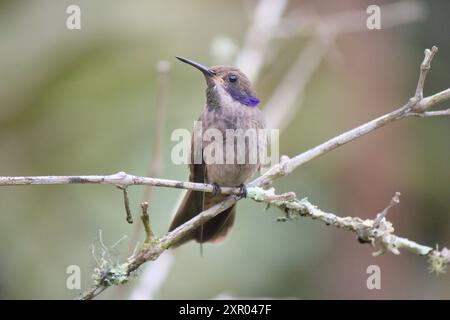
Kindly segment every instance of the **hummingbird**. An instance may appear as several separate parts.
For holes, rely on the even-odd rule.
[[[193,182],[214,184],[214,192],[210,193],[188,190],[183,199],[170,226],[169,231],[173,230],[205,210],[224,200],[228,196],[220,193],[220,186],[229,187],[241,187],[241,197],[246,197],[245,183],[261,168],[261,158],[257,156],[257,161],[249,161],[252,149],[248,147],[248,141],[243,141],[246,145],[242,154],[242,148],[236,148],[239,141],[233,137],[227,136],[226,131],[242,129],[244,132],[249,129],[257,130],[266,129],[266,124],[261,111],[256,106],[261,102],[257,97],[250,81],[240,69],[230,66],[214,66],[209,68],[191,60],[177,56],[178,60],[192,66],[202,72],[206,81],[206,103],[197,123],[202,130],[195,130],[192,136],[189,168],[190,172],[189,181]],[[224,240],[234,223],[236,214],[236,204],[206,222],[179,241],[176,246],[180,245],[191,240],[195,240],[201,244],[206,242],[219,243]],[[216,163],[210,159],[210,155],[204,152],[210,141],[204,137],[198,136],[197,132],[204,132],[210,129],[216,129],[224,136],[223,146],[232,143],[234,155],[233,162]],[[258,139],[257,148],[258,155],[266,150],[266,138]],[[228,148],[223,147],[223,158],[227,159]],[[240,151],[246,161],[237,161]],[[201,143],[195,144],[194,139],[199,139]]]

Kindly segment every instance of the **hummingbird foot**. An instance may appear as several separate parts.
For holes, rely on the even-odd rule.
[[[240,192],[239,196],[242,198],[246,198],[247,196],[247,189],[245,185],[246,184],[242,184],[238,187],[240,187]]]
[[[215,196],[221,193],[221,187],[216,183],[212,183],[213,187],[213,193],[212,191],[213,196]]]

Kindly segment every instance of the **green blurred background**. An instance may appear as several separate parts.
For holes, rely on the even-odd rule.
[[[151,141],[155,123],[156,66],[159,60],[168,60],[171,64],[167,122],[164,137],[164,167],[160,177],[181,180],[187,179],[187,167],[170,162],[170,133],[177,128],[191,128],[204,103],[204,81],[199,73],[176,61],[174,55],[183,55],[208,65],[221,64],[215,53],[218,41],[240,49],[251,18],[256,1],[90,1],[10,0],[0,2],[0,176],[108,174],[121,171],[145,176],[153,153]],[[278,298],[450,298],[450,274],[438,276],[428,273],[426,259],[406,253],[373,258],[371,247],[358,244],[353,234],[305,219],[287,223],[273,222],[280,212],[273,208],[265,212],[262,205],[249,201],[240,201],[236,226],[225,244],[205,247],[201,258],[198,245],[191,243],[175,251],[166,277],[156,272],[154,283],[162,282],[153,298],[271,297]],[[407,119],[391,125],[308,164],[276,183],[277,192],[294,190],[300,198],[306,196],[326,212],[370,218],[383,209],[396,190],[402,193],[401,203],[389,215],[398,234],[428,245],[450,244],[450,124],[448,118]],[[414,92],[424,48],[436,45],[440,47],[425,87],[425,95],[446,89],[450,83],[450,44],[449,1],[423,2],[426,17],[415,22],[393,28],[352,33],[341,37],[307,85],[303,106],[280,136],[280,153],[292,156],[331,137],[403,104]],[[95,185],[72,185],[68,186],[29,186],[0,188],[0,299],[74,298],[80,291],[66,289],[66,267],[75,264],[82,268],[82,288],[89,287],[94,264],[90,250],[91,244],[98,244],[98,230],[103,229],[103,241],[110,245],[126,234],[128,238],[119,247],[122,258],[126,257],[135,226],[126,224],[121,194],[115,187]],[[306,43],[304,36],[274,39],[256,87],[263,106]],[[365,10],[368,4],[382,4],[391,2],[346,0],[342,1],[290,1],[285,13],[304,12],[324,15],[349,10]],[[161,236],[167,229],[180,190],[157,188],[150,204],[154,231]],[[142,271],[128,285],[108,289],[100,298],[128,298],[143,277]],[[71,3],[81,6],[82,30],[66,29],[66,9]],[[368,290],[366,269],[371,263],[381,267],[381,290]],[[130,194],[136,222],[143,187],[132,187]]]

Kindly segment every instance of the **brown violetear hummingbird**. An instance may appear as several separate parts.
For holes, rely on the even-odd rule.
[[[260,155],[256,161],[251,161],[251,152],[258,152],[259,156],[266,148],[266,138],[258,139],[256,150],[249,147],[249,136],[243,141],[227,135],[230,130],[239,131],[265,131],[265,123],[262,112],[256,107],[259,103],[259,99],[255,97],[255,93],[249,80],[238,68],[227,66],[215,66],[208,68],[200,64],[182,57],[176,57],[181,61],[195,67],[203,73],[207,83],[205,107],[197,122],[196,126],[201,126],[200,130],[196,128],[192,137],[190,161],[189,167],[190,171],[189,181],[201,183],[209,183],[215,185],[215,192],[209,193],[188,190],[178,209],[169,229],[170,232],[203,211],[224,200],[228,196],[220,193],[220,186],[233,187],[241,187],[242,196],[246,196],[245,184],[261,166]],[[209,242],[217,243],[223,241],[235,221],[236,205],[220,213],[189,234],[176,245],[178,246],[190,240],[195,240],[200,243]],[[223,138],[222,149],[224,162],[211,161],[211,155],[205,150],[212,141],[203,135],[198,137],[198,132],[205,133],[210,129],[215,129],[220,132]],[[226,159],[232,148],[233,151],[230,158],[234,159],[231,163]],[[195,144],[194,139],[199,139],[201,143]],[[238,144],[243,142],[246,146],[242,148]],[[245,158],[244,162],[238,160],[240,156]],[[231,142],[231,149],[224,147]]]

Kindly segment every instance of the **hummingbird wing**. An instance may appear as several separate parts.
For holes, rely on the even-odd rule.
[[[188,190],[183,199],[169,228],[169,231],[171,231],[194,217],[199,213],[203,211],[204,205],[204,192]],[[204,183],[206,178],[206,165],[203,160],[203,153],[201,145],[197,146],[193,143],[196,138],[196,131],[194,130],[191,141],[190,163],[189,166],[190,172],[189,181],[193,182]],[[197,231],[195,231],[184,237],[185,238],[178,242],[176,246],[179,246],[188,241],[196,238]],[[195,161],[195,156],[196,152],[201,152],[201,161]]]

